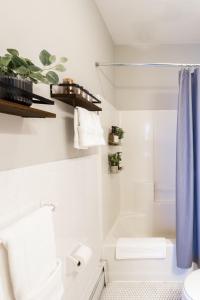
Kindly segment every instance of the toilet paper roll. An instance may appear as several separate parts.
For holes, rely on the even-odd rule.
[[[75,264],[76,264],[77,268],[82,268],[86,267],[90,260],[92,255],[92,250],[88,246],[81,244],[80,244],[78,248],[74,251],[72,255],[71,255],[73,259]]]
[[[83,269],[87,266],[92,256],[92,250],[88,247],[82,244],[80,244],[66,259],[66,272],[65,270],[66,275],[69,275],[80,272]]]

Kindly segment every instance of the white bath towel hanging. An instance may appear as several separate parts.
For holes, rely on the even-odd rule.
[[[122,238],[118,239],[116,247],[116,259],[162,259],[166,258],[166,239],[164,238],[155,238],[153,237],[147,238],[141,237],[143,238]]]
[[[61,267],[57,269],[59,265],[56,256],[55,237],[52,216],[52,210],[48,207],[44,207],[23,218],[14,224],[5,229],[0,232],[0,237],[8,253],[8,260],[14,295],[17,300],[39,300],[38,297],[34,299],[32,295],[36,294],[40,291],[42,292],[44,286],[47,286],[50,292],[52,288],[51,283],[48,284],[49,280],[54,272],[56,274],[52,283],[54,287],[57,286],[57,291],[58,297],[55,297],[54,300],[61,300],[59,294],[63,293],[62,281],[59,272],[61,272]],[[52,298],[39,298],[41,300],[48,300]]]
[[[38,290],[34,290],[33,293],[28,296],[27,300],[61,300],[64,292],[62,281],[62,275],[61,268],[62,264],[60,260],[58,258],[57,263],[55,268],[49,276],[48,279],[44,281],[41,285]]]
[[[101,124],[99,115],[95,112],[89,111],[83,108],[77,107],[76,107],[74,111],[74,147],[78,149],[87,149],[90,147],[96,146],[105,145],[105,142],[103,130]]]

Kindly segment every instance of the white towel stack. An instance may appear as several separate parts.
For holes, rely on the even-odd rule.
[[[13,289],[16,300],[61,300],[63,294],[63,290],[61,266],[61,262],[56,257],[55,237],[52,216],[52,210],[48,207],[43,207],[0,232],[0,237],[8,253],[8,261]]]
[[[162,259],[166,258],[166,242],[165,238],[155,238],[152,237],[148,238],[122,238],[118,239],[116,247],[116,259]]]
[[[74,111],[74,147],[78,149],[88,149],[89,147],[96,146],[105,145],[105,141],[103,131],[101,124],[99,114],[98,116],[96,112],[89,111],[83,108],[77,107],[76,107]]]

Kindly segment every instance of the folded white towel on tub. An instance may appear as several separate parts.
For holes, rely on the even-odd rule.
[[[32,297],[35,293],[42,292],[44,286],[47,286],[50,292],[52,292],[51,282],[54,286],[55,290],[55,280],[49,281],[60,264],[58,262],[56,255],[56,249],[54,229],[51,209],[48,207],[41,208],[10,226],[0,232],[0,237],[8,253],[8,261],[11,279],[15,298],[18,300],[48,300],[53,298],[36,297],[36,299]],[[59,271],[57,271],[54,278],[56,278],[57,286],[61,293],[63,292],[61,276],[59,276]],[[55,297],[54,300],[60,300],[62,297]]]
[[[116,251],[116,259],[162,259],[166,258],[166,239],[164,238],[156,238],[152,237],[148,238],[143,237],[141,238],[120,238],[117,240]]]

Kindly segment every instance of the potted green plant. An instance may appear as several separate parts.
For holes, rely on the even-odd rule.
[[[117,126],[113,126],[112,125],[111,130],[108,137],[108,141],[109,145],[118,145],[119,143],[119,138],[117,134]]]
[[[123,129],[117,126],[112,126],[111,133],[110,131],[108,141],[110,145],[119,145],[121,143],[121,139],[124,137],[124,133]]]
[[[121,141],[124,137],[124,130],[122,128],[118,127],[117,126],[116,133],[118,135],[119,141],[120,143]]]
[[[120,156],[122,156],[122,152],[117,152],[118,162],[118,170],[122,170],[121,161],[122,161],[122,157]]]
[[[0,57],[0,81],[5,84],[11,88],[0,87],[0,98],[11,101],[30,106],[32,103],[32,99],[28,99],[22,95],[15,92],[13,88],[17,87],[29,92],[32,92],[33,88],[33,84],[41,83],[48,84],[57,84],[59,81],[59,77],[56,71],[61,72],[65,71],[65,64],[68,59],[62,56],[57,64],[56,61],[56,56],[51,54],[46,50],[42,50],[39,55],[39,57],[42,67],[36,65],[28,58],[20,56],[18,50],[14,49],[7,49],[7,53]]]
[[[111,154],[110,155],[109,153],[108,158],[110,168],[110,172],[113,174],[114,174],[118,173],[119,169],[119,163],[121,159],[121,155],[120,157],[119,152]]]

